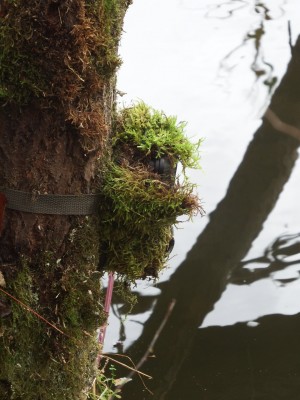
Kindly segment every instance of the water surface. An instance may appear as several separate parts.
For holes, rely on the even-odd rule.
[[[136,0],[127,14],[121,48],[121,54],[124,62],[119,74],[119,89],[127,93],[119,102],[127,104],[139,98],[153,106],[188,122],[188,135],[195,138],[204,137],[202,152],[203,171],[190,171],[191,178],[199,184],[198,190],[207,214],[181,226],[175,233],[176,244],[169,267],[155,287],[142,282],[137,289],[141,296],[140,305],[122,326],[121,339],[126,351],[142,332],[144,323],[154,309],[157,296],[168,290],[168,278],[184,264],[186,269],[193,259],[188,253],[209,221],[209,215],[225,195],[231,178],[238,167],[268,105],[270,97],[285,71],[291,55],[289,40],[295,41],[298,34],[297,27],[300,5],[296,0],[278,1]],[[300,318],[299,290],[300,286],[300,236],[299,187],[300,169],[297,163],[274,208],[268,217],[246,256],[239,260],[238,268],[226,276],[225,285],[218,283],[218,274],[211,274],[199,289],[205,292],[207,303],[213,298],[212,293],[217,292],[213,285],[218,285],[219,294],[201,322],[192,345],[174,383],[165,395],[166,399],[182,400],[187,399],[299,399],[300,363],[297,358],[300,347],[298,337]],[[124,392],[124,398],[141,400],[149,396],[139,380],[135,379]],[[106,346],[107,351],[120,339],[118,318],[111,317]],[[185,326],[174,326],[172,337],[160,346],[172,346],[178,331]],[[189,272],[182,275],[186,281],[186,291],[183,295],[189,297]],[[115,303],[114,312],[118,317],[121,305]],[[290,37],[288,31],[288,20],[292,29]],[[264,157],[275,157],[271,153]],[[160,376],[167,371],[159,371]]]

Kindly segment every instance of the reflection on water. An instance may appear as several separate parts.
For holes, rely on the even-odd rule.
[[[266,21],[282,17],[285,13],[284,6],[286,3],[286,1],[278,0],[267,1],[255,0],[256,1],[237,0],[226,1],[226,0],[222,2],[218,1],[214,4],[210,4],[207,6],[208,10],[205,14],[205,18],[212,18],[223,19],[232,17],[236,12],[244,9],[249,6],[253,8],[254,12],[258,14],[263,16]],[[182,0],[182,5],[188,8],[191,7],[192,0]],[[199,8],[199,2],[197,1]]]
[[[208,18],[214,18],[223,19],[232,17],[233,14],[237,11],[242,9],[246,7],[249,3],[248,1],[240,0],[235,0],[231,1],[224,1],[223,3],[217,4],[213,4],[208,6],[209,10],[206,12],[205,17]]]
[[[271,245],[267,247],[263,256],[241,262],[239,266],[233,273],[230,279],[230,282],[240,285],[249,284],[263,278],[279,277],[279,271],[282,271],[282,276],[291,269],[296,270],[295,267],[300,270],[300,234],[291,234],[289,235],[283,235],[276,239]]]
[[[178,302],[155,346],[154,354],[141,369],[154,376],[149,385],[155,396],[150,396],[138,379],[124,386],[123,398],[128,400],[159,399],[256,400],[299,399],[300,363],[296,356],[300,346],[298,337],[300,318],[297,297],[300,287],[300,235],[291,233],[299,230],[299,213],[292,215],[298,207],[298,181],[292,178],[267,222],[265,221],[275,205],[284,185],[288,180],[295,164],[298,142],[279,132],[266,119],[255,134],[245,153],[245,148],[259,122],[252,124],[242,117],[248,98],[241,89],[237,103],[212,86],[221,61],[229,74],[234,70],[231,65],[256,75],[258,88],[265,84],[271,93],[279,74],[278,65],[281,61],[272,54],[282,54],[278,40],[262,44],[271,31],[276,38],[285,38],[285,54],[289,53],[286,19],[281,25],[276,21],[288,7],[297,10],[296,1],[217,1],[179,0],[176,8],[171,1],[137,0],[141,13],[153,10],[153,16],[166,7],[172,18],[165,20],[164,30],[160,30],[161,14],[157,15],[156,32],[149,25],[149,53],[159,59],[160,68],[153,67],[153,59],[142,58],[134,77],[122,80],[121,90],[127,90],[130,98],[140,97],[164,108],[172,106],[181,119],[187,119],[201,135],[206,129],[205,178],[201,177],[202,194],[209,217],[186,227],[184,233],[178,232],[176,239],[177,250],[188,253],[169,280],[158,284],[152,293],[139,291],[139,306],[125,323],[121,322],[117,351],[122,352],[124,348],[137,363],[152,341],[173,297]],[[291,68],[285,80],[273,97],[271,107],[285,122],[300,127],[300,113],[295,104],[300,104],[300,94],[294,89],[300,87],[300,78],[296,68]],[[243,73],[234,86],[231,79],[230,92],[241,87],[251,89],[253,78]],[[223,31],[229,22],[240,32],[222,41]],[[171,59],[182,51],[183,56],[165,70],[163,62],[166,51]],[[117,299],[114,306],[115,320],[120,319],[126,311]],[[263,106],[266,96],[265,90],[263,98],[256,96],[255,113]],[[213,213],[213,207],[224,196],[219,187],[225,187],[233,175],[226,194]],[[136,35],[131,39],[139,41],[137,47],[143,53],[145,40]],[[206,72],[210,78],[210,86],[198,77]],[[210,44],[195,53],[195,45],[206,42]],[[245,66],[241,48],[248,57]],[[300,62],[300,56],[295,54],[295,66]],[[216,47],[211,37],[222,42]],[[231,119],[231,126],[219,121]],[[165,29],[168,24],[174,38]],[[202,38],[196,42],[195,34]],[[242,28],[239,18],[244,18]],[[132,337],[138,339],[131,345]],[[156,78],[157,85],[150,84]],[[145,93],[139,93],[143,86]],[[229,47],[226,40],[231,40]]]
[[[300,314],[292,316],[273,315],[258,319],[258,325],[253,327],[240,323],[233,326],[221,327],[211,327],[199,330],[193,344],[193,351],[189,353],[173,387],[164,399],[223,400],[299,400],[300,376],[299,345]]]
[[[278,238],[267,248],[262,256],[252,259],[248,259],[239,263],[239,265],[228,278],[227,286],[220,300],[214,305],[214,309],[206,316],[201,327],[233,325],[238,322],[245,321],[256,321],[260,316],[275,314],[286,314],[290,315],[300,313],[299,293],[300,289],[300,234],[284,235]]]
[[[254,52],[250,67],[255,76],[255,85],[261,81],[267,87],[267,91],[270,96],[278,81],[278,77],[274,76],[274,67],[270,61],[269,63],[264,54],[263,42],[264,36],[266,32],[265,27],[265,23],[274,19],[279,18],[285,13],[281,6],[278,7],[280,11],[279,14],[273,11],[277,8],[273,4],[271,9],[266,6],[262,1],[256,1],[252,6],[253,10],[250,9],[248,12],[254,11],[259,17],[255,27],[248,31],[242,41],[242,43],[230,51],[220,62],[220,74],[225,73],[231,73],[233,69],[237,67],[239,63],[247,53],[252,52],[252,50],[246,48],[250,43]],[[250,5],[246,2],[241,3],[245,3],[234,9],[227,10],[228,13],[227,18],[231,17],[234,11],[235,11]],[[218,9],[226,8],[232,6],[231,1],[215,6]],[[210,12],[208,12],[206,17],[211,17]]]

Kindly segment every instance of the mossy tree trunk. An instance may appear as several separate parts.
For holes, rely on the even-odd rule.
[[[0,186],[32,193],[71,194],[91,193],[99,188],[99,167],[108,148],[115,92],[115,72],[120,62],[117,53],[123,18],[130,0],[7,0],[1,10],[0,41]],[[82,217],[25,213],[6,209],[4,227],[0,240],[0,269],[6,281],[5,290],[33,309],[61,330],[64,334],[51,327],[4,294],[0,294],[0,301],[12,309],[10,315],[0,320],[0,398],[29,400],[68,399],[84,399],[95,374],[95,356],[97,351],[95,330],[101,318],[100,288],[97,266],[99,255],[99,238],[97,216]]]

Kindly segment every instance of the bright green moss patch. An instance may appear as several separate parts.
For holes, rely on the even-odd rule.
[[[132,107],[121,110],[116,119],[116,131],[114,139],[114,145],[117,150],[118,145],[123,146],[129,145],[135,148],[135,152],[139,151],[138,155],[142,157],[151,156],[151,158],[159,158],[167,155],[174,165],[179,161],[184,168],[200,168],[199,159],[199,148],[201,140],[196,143],[192,143],[185,135],[186,122],[177,122],[176,116],[167,116],[162,111],[156,110],[141,102]]]
[[[104,269],[117,272],[121,280],[133,282],[140,278],[157,277],[159,272],[166,266],[172,241],[172,225],[178,223],[178,217],[184,215],[189,218],[201,210],[198,197],[194,194],[194,185],[189,182],[187,176],[183,176],[180,182],[175,175],[176,166],[179,161],[184,168],[189,167],[199,167],[199,160],[198,149],[200,142],[193,145],[184,134],[185,123],[177,123],[175,117],[169,117],[159,111],[155,110],[143,103],[139,103],[135,106],[122,110],[116,118],[115,135],[113,139],[113,156],[103,175],[100,229],[101,229],[101,251],[100,266]],[[157,171],[156,162],[163,159],[167,172]]]

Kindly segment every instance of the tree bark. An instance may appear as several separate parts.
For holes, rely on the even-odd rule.
[[[154,351],[155,357],[150,359],[142,369],[153,377],[151,389],[155,399],[165,399],[175,380],[185,358],[190,351],[198,327],[220,296],[225,287],[227,278],[248,251],[252,243],[262,228],[264,222],[275,205],[282,190],[289,178],[298,155],[297,151],[300,141],[274,128],[265,118],[248,147],[241,163],[231,181],[226,195],[210,216],[210,221],[187,256],[186,260],[177,269],[168,282],[161,285],[162,290],[152,315],[146,323],[142,335],[127,351],[136,363],[145,352],[155,333],[172,299],[176,299],[176,306],[157,342]],[[299,73],[300,55],[300,38],[298,38],[286,74],[271,100],[270,108],[284,122],[298,129],[300,125],[300,77]],[[124,398],[148,399],[154,397],[147,393],[134,397],[132,393],[139,390],[129,385],[124,387]]]
[[[15,0],[1,8],[0,49],[0,187],[25,191],[33,194],[87,194],[100,190],[99,166],[108,150],[115,95],[115,73],[120,61],[117,54],[123,19],[130,0],[103,1],[99,0],[31,0],[26,2]],[[4,293],[0,292],[0,301],[12,309],[11,315],[0,319],[0,383],[0,398],[25,400],[72,399],[84,399],[95,375],[95,358],[97,351],[95,330],[101,319],[100,285],[97,270],[99,247],[98,216],[45,215],[16,211],[6,208],[4,225],[0,241],[0,271],[5,278],[7,292],[37,312],[57,329],[50,326]]]

